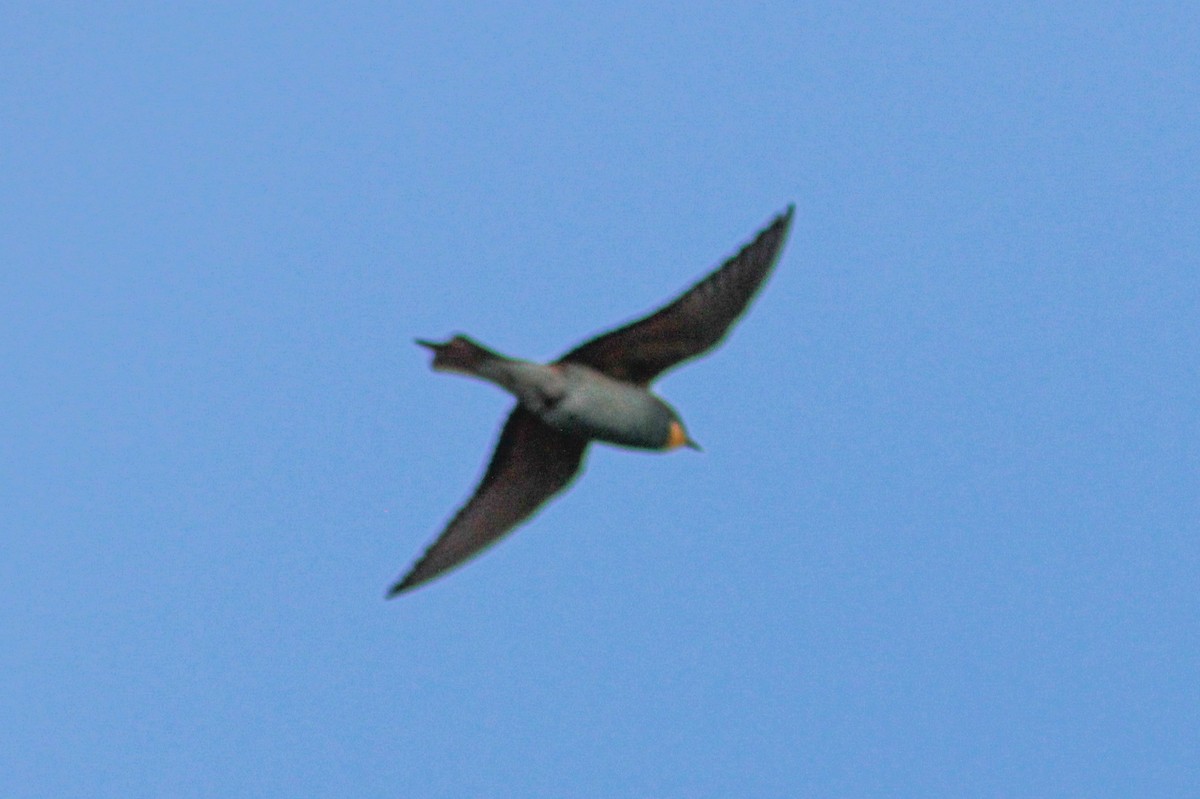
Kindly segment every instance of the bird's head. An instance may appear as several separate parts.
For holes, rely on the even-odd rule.
[[[669,425],[667,441],[663,449],[672,450],[682,447],[687,447],[699,451],[703,450],[696,442],[691,439],[681,421],[676,417],[671,420]]]

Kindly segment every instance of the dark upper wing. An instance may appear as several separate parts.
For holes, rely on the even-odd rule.
[[[408,574],[390,589],[389,598],[419,585],[460,564],[500,538],[530,516],[553,495],[567,486],[579,470],[587,441],[557,431],[540,421],[534,414],[518,406],[507,419],[486,473],[471,499],[459,511]]]
[[[785,212],[774,219],[750,244],[668,305],[648,316],[586,342],[561,358],[559,362],[574,362],[590,366],[616,379],[646,385],[666,370],[713,347],[722,339],[735,320],[741,315],[777,260],[795,209],[790,205]]]

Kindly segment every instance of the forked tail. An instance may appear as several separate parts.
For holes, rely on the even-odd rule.
[[[477,376],[480,366],[492,360],[508,360],[503,356],[486,348],[465,336],[460,334],[443,343],[417,339],[416,343],[433,351],[432,369],[443,371],[454,371]]]

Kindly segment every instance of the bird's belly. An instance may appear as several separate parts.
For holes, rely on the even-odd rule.
[[[571,387],[557,404],[543,410],[540,414],[546,423],[565,432],[622,446],[650,449],[662,449],[669,436],[670,413],[662,402],[646,391],[614,381],[599,383],[589,381]]]

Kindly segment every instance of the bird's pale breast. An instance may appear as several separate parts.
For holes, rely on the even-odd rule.
[[[561,400],[541,413],[542,419],[552,426],[570,433],[619,445],[637,448],[660,449],[666,446],[670,433],[670,423],[675,416],[666,403],[645,389],[613,379],[585,366],[569,364],[563,366],[567,389]]]

